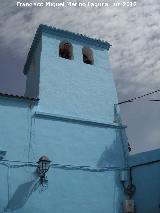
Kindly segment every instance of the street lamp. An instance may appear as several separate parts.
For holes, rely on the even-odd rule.
[[[37,170],[38,176],[39,174],[41,184],[44,185],[42,184],[46,182],[46,180],[45,175],[49,169],[50,165],[51,162],[47,156],[42,156],[37,163],[38,163]]]

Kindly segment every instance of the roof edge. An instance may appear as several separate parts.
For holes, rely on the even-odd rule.
[[[58,35],[62,33],[66,34],[67,36],[71,38],[76,37],[80,39],[81,40],[87,41],[88,42],[92,42],[94,45],[105,48],[108,50],[109,50],[109,49],[111,45],[111,44],[106,41],[100,39],[92,38],[82,34],[76,33],[70,31],[59,29],[55,27],[45,25],[41,24],[40,26],[39,24],[39,28],[41,28],[42,32],[44,32],[54,34],[58,34]]]
[[[24,100],[37,101],[39,100],[39,98],[29,97],[17,95],[4,93],[0,93],[0,97],[6,97],[11,98],[15,98]]]
[[[146,163],[150,163],[158,161],[160,161],[160,149],[153,149],[155,150],[145,151],[147,152],[142,152],[137,154],[131,155],[129,157],[129,165],[132,167],[139,165],[145,164]]]
[[[56,35],[55,34],[59,35],[62,34],[62,33],[68,35],[66,36],[72,39],[76,37],[83,41],[89,42],[98,47],[100,47],[109,50],[110,46],[112,45],[107,42],[99,39],[90,38],[85,35],[84,35],[72,32],[66,30],[58,29],[54,27],[49,26],[41,24],[40,24],[37,30],[32,43],[31,47],[27,56],[27,58],[26,62],[24,66],[23,72],[26,76],[28,70],[30,66],[32,61],[32,57],[34,53],[34,52],[38,45],[41,38],[43,32]]]

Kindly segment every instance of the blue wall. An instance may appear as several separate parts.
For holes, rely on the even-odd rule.
[[[58,50],[59,42],[65,38],[65,34],[55,35],[47,33],[42,33],[42,47],[38,47],[33,56],[36,63],[32,61],[31,66],[29,69],[26,90],[26,96],[35,96],[39,95],[40,100],[36,103],[31,101],[22,101],[15,98],[0,98],[0,115],[1,121],[0,132],[1,149],[8,151],[5,160],[0,162],[0,171],[3,185],[2,189],[4,196],[0,198],[0,211],[13,210],[18,213],[38,212],[73,213],[105,213],[106,211],[110,213],[121,213],[124,195],[119,176],[121,170],[126,169],[127,143],[124,134],[124,127],[117,123],[112,123],[115,119],[114,114],[114,104],[117,103],[117,97],[112,75],[109,64],[107,50],[97,45],[73,38],[68,39],[73,44],[74,52],[74,60],[67,60],[59,57]],[[52,162],[51,167],[47,174],[48,180],[48,189],[40,193],[41,188],[38,184],[38,177],[36,173],[36,163],[42,155],[47,155]],[[83,63],[82,56],[82,47],[87,45],[93,49],[95,65],[88,65]]]
[[[1,198],[1,212],[4,208],[13,210],[24,213],[29,211],[34,213],[35,211],[48,213],[53,209],[58,213],[63,211],[68,212],[106,212],[106,208],[111,212],[121,212],[121,203],[123,199],[122,189],[119,178],[120,170],[125,167],[121,134],[121,130],[115,126],[115,128],[94,123],[91,123],[43,115],[38,113],[36,104],[7,98],[2,98],[0,104],[0,116],[3,123],[1,121],[1,149],[8,151],[5,159],[10,161],[2,161],[0,165],[1,180],[2,184],[1,189],[4,192]],[[48,173],[49,186],[47,190],[41,193],[35,185],[38,178],[35,173],[36,167],[36,161],[44,154],[48,156],[54,164],[50,169]],[[33,162],[29,165],[27,162]],[[109,170],[103,167],[109,167]]]
[[[42,33],[42,48],[40,62],[40,81],[39,94],[40,100],[38,108],[39,111],[46,112],[53,114],[68,116],[82,119],[101,122],[106,123],[112,123],[114,118],[114,104],[117,103],[117,98],[116,91],[111,70],[109,65],[108,56],[108,51],[102,48],[93,46],[95,45],[88,45],[88,46],[92,48],[94,57],[94,65],[90,65],[83,63],[82,52],[83,46],[87,44],[81,42],[75,39],[68,39],[67,41],[72,42],[73,48],[74,60],[67,60],[63,58],[59,57],[59,45],[61,41],[66,40],[63,34],[60,36],[54,36],[47,33]]]
[[[136,187],[136,192],[134,197],[137,211],[138,213],[140,212],[151,213],[151,212],[155,213],[159,213],[160,211],[160,149],[156,150],[155,150],[138,154],[130,156],[130,165],[132,169],[132,173],[133,183]]]

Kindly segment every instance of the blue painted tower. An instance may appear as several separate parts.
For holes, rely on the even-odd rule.
[[[124,132],[124,127],[119,121],[117,113],[114,106],[117,102],[117,96],[112,74],[108,59],[109,43],[49,27],[41,24],[38,29],[31,47],[24,69],[24,74],[27,76],[25,97],[16,97],[9,95],[3,95],[0,100],[0,115],[4,122],[0,126],[1,131],[0,138],[2,142],[2,149],[7,153],[0,165],[0,174],[2,171],[2,178],[4,198],[0,198],[2,205],[0,209],[3,213],[10,210],[20,213],[36,212],[75,213],[121,213],[124,194],[120,178],[121,171],[127,170],[127,141]],[[37,162],[40,157],[45,155],[52,161],[48,173],[47,171],[48,186],[46,190],[42,192],[38,189],[42,187],[39,183],[39,178],[37,172]],[[5,129],[6,127],[11,131],[8,135]]]

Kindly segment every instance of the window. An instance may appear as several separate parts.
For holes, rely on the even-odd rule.
[[[83,57],[83,62],[87,64],[91,64],[91,66],[94,62],[93,55],[93,53],[91,49],[87,47],[83,47],[82,51]]]
[[[59,56],[63,58],[71,60],[73,57],[73,48],[71,43],[64,41],[60,43],[59,48]]]

